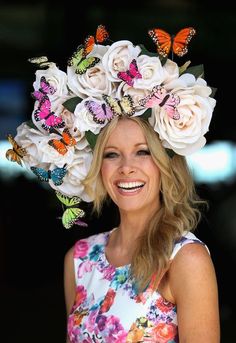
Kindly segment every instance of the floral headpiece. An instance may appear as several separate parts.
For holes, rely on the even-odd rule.
[[[38,176],[41,181],[46,181],[56,192],[58,198],[66,206],[72,206],[63,218],[63,225],[70,228],[84,212],[76,207],[81,199],[87,202],[92,201],[85,192],[81,181],[85,178],[90,168],[93,154],[93,148],[100,130],[116,116],[141,116],[148,120],[159,136],[161,142],[168,151],[185,156],[195,152],[206,144],[205,134],[208,130],[216,102],[213,96],[214,91],[203,78],[203,65],[191,66],[189,61],[179,67],[173,60],[174,54],[180,57],[186,54],[189,42],[196,32],[192,27],[181,29],[174,38],[162,29],[153,29],[148,32],[156,47],[155,53],[149,51],[142,45],[135,45],[128,40],[110,41],[108,32],[103,25],[98,25],[95,36],[89,35],[68,60],[66,73],[45,56],[28,59],[37,66],[32,95],[35,101],[31,120],[18,125],[16,137],[7,136],[13,147],[6,152],[6,157],[10,160],[24,165]],[[167,58],[172,52],[172,59]]]

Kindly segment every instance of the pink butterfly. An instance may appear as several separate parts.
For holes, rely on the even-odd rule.
[[[55,113],[51,111],[51,103],[48,97],[48,96],[45,95],[41,100],[38,107],[34,112],[34,117],[36,121],[44,120],[42,126],[45,130],[50,131],[52,127],[53,128],[61,128],[65,126],[65,124],[61,118],[55,115]]]
[[[93,120],[97,123],[101,124],[105,123],[106,120],[109,121],[114,117],[114,115],[110,107],[108,106],[104,103],[101,104],[96,102],[92,100],[85,101],[85,103],[86,107],[93,116]]]
[[[164,109],[167,113],[169,117],[175,120],[177,120],[180,118],[180,114],[178,112],[176,107],[180,102],[180,97],[175,94],[168,92],[163,86],[157,85],[159,86],[154,86],[150,94],[144,98],[140,100],[139,101],[139,105],[144,106],[142,107],[152,108],[158,106],[163,107]]]
[[[128,70],[123,72],[118,72],[117,77],[126,82],[129,86],[133,86],[134,82],[134,79],[138,79],[142,78],[142,76],[138,70],[137,63],[135,59],[133,59],[130,64]]]
[[[43,75],[40,80],[40,88],[36,91],[33,92],[32,95],[35,99],[40,101],[43,97],[44,96],[48,94],[53,95],[56,91],[56,89],[52,86],[50,84]]]

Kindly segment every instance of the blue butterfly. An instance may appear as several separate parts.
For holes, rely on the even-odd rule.
[[[36,167],[32,167],[30,168],[34,174],[38,177],[40,181],[44,181],[49,182],[49,179],[51,179],[55,185],[56,186],[58,186],[62,184],[63,183],[63,179],[67,171],[66,168],[66,164],[61,168],[58,167],[52,170],[46,170],[42,168]]]

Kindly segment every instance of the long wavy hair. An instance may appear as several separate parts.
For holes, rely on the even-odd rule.
[[[161,207],[150,219],[146,224],[142,234],[138,239],[136,243],[135,251],[132,257],[131,266],[131,272],[137,283],[139,291],[144,290],[151,281],[157,286],[161,276],[168,267],[169,260],[176,240],[181,237],[184,232],[193,231],[201,218],[201,214],[200,205],[207,204],[205,200],[200,199],[196,192],[194,182],[186,161],[185,157],[176,154],[172,157],[169,156],[160,141],[158,135],[147,121],[138,117],[127,118],[137,123],[143,131],[145,137],[152,157],[160,171],[160,177]],[[90,170],[86,178],[83,183],[87,192],[94,198],[93,207],[98,214],[101,212],[102,206],[108,195],[103,183],[100,171],[102,163],[104,149],[109,138],[117,123],[123,117],[116,117],[107,126],[103,128],[98,137],[94,151],[94,155]]]

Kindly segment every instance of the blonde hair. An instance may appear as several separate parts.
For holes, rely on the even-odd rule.
[[[186,231],[193,231],[196,227],[201,217],[201,212],[199,209],[199,205],[207,203],[200,199],[195,190],[193,179],[188,167],[185,157],[175,154],[171,159],[168,155],[161,143],[158,135],[147,121],[137,117],[131,117],[128,119],[137,123],[141,128],[146,138],[151,155],[153,159],[160,171],[161,187],[160,185],[161,197],[161,208],[151,217],[144,230],[142,236],[138,239],[131,263],[131,271],[138,285],[139,290],[143,290],[155,276],[154,285],[157,287],[161,274],[168,268],[168,264],[175,240],[179,238]],[[108,195],[106,190],[103,184],[100,171],[103,158],[103,152],[109,137],[116,126],[121,117],[117,117],[110,122],[101,132],[98,137],[94,151],[94,156],[89,173],[84,181],[85,190],[94,198],[94,210],[99,214]]]

